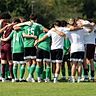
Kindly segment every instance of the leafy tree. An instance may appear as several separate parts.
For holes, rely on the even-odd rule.
[[[76,17],[80,16],[79,17],[93,18],[96,17],[95,15],[96,13],[96,0],[0,0],[0,12],[9,11],[13,17],[18,16],[22,16],[28,19],[29,16],[32,12],[37,14],[39,17],[38,16],[38,21],[44,25],[45,26],[49,26],[54,20],[58,19],[63,20],[61,19],[66,19]]]

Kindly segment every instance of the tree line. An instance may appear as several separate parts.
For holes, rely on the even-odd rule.
[[[54,20],[59,19],[61,20],[64,19],[79,17],[82,17],[87,19],[94,18],[96,17],[96,0],[0,0],[0,13],[4,12],[5,11],[9,11],[11,13],[12,17],[21,16],[22,16],[27,19],[30,15],[32,12],[38,15],[39,16],[38,19],[39,22],[46,26],[50,26],[48,25],[54,21]]]

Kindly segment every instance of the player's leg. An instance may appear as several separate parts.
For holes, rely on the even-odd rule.
[[[55,75],[54,82],[55,84],[58,80],[58,79],[60,72],[61,65],[63,61],[62,59],[63,57],[63,50],[61,49],[57,49],[56,52],[55,56],[56,54],[56,64]]]
[[[34,74],[36,67],[36,49],[37,48],[33,47],[30,49],[31,53],[30,54],[31,58],[31,62],[30,67],[29,76],[27,77],[30,77],[32,82],[35,82],[34,78]]]
[[[1,67],[2,71],[2,82],[5,82],[5,70],[7,62],[6,60],[2,60],[1,58],[2,69]]]

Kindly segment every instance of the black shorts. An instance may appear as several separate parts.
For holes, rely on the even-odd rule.
[[[54,49],[56,50],[51,50],[51,61],[54,63],[59,62],[57,63],[62,63],[63,61],[63,50],[61,49]]]
[[[68,55],[64,55],[63,60],[63,62],[70,61],[70,54],[66,54]]]
[[[36,59],[36,47],[27,47],[25,48],[24,49],[24,57],[25,61],[27,59]]]
[[[89,44],[85,45],[86,49],[85,47],[86,53],[85,54],[86,56],[85,57],[90,60],[90,59],[94,59],[95,49],[95,45],[93,44]]]
[[[81,52],[77,52],[71,53],[71,56],[70,61],[78,61],[83,62],[84,60],[84,52],[82,50]]]
[[[19,63],[20,64],[24,64],[25,63],[24,58],[24,53],[13,53],[13,63],[18,64]]]
[[[39,48],[38,47],[36,54],[37,58],[36,61],[43,61],[41,60],[45,61],[50,62],[50,52],[43,50]]]

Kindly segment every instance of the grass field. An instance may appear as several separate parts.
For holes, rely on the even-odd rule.
[[[96,75],[95,78],[95,82],[86,82],[88,83],[84,82],[76,83],[63,82],[59,82],[54,84],[53,82],[46,83],[42,82],[43,83],[37,83],[23,82],[19,83],[21,82],[14,83],[10,82],[3,82],[5,83],[0,82],[0,96],[96,96]],[[26,78],[28,75],[27,70],[25,76]],[[36,78],[36,73],[35,76]],[[68,77],[68,74],[67,75]]]
[[[0,82],[0,96],[96,96],[96,82],[94,83],[89,82],[87,83],[69,83],[65,82],[57,83],[53,84],[55,83],[13,83],[9,82],[3,83]]]

